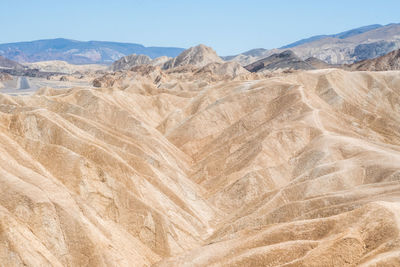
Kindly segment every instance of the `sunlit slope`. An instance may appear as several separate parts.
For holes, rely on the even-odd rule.
[[[42,89],[34,96],[16,96],[0,95],[0,262],[8,266],[83,266],[144,266],[153,264],[179,266],[328,266],[400,264],[399,220],[400,204],[400,80],[399,72],[347,72],[335,69],[281,74],[270,77],[243,72],[233,65],[215,64],[199,68],[185,67],[164,71],[156,67],[142,67],[129,71],[108,74],[97,81],[100,88]]]

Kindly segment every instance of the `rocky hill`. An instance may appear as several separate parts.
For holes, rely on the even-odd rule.
[[[134,55],[129,55],[122,58],[114,62],[110,67],[111,70],[114,71],[127,70],[133,67],[145,64],[149,64],[151,62],[151,58],[145,55],[140,55],[132,54]]]
[[[314,69],[324,69],[336,67],[340,67],[337,65],[329,64],[326,62],[322,60],[312,57],[311,57],[304,60],[307,64],[311,65]]]
[[[236,77],[248,74],[249,72],[238,63],[236,62],[226,62],[222,63],[214,62],[215,63],[210,63],[199,69],[195,74],[200,73],[208,73],[213,74],[218,76],[235,78]]]
[[[246,70],[237,63],[234,62],[226,63],[219,57],[213,49],[204,45],[199,45],[185,50],[175,58],[161,57],[152,60],[152,59],[144,55],[137,55],[135,54],[123,57],[112,64],[110,68],[113,71],[129,70],[133,67],[144,65],[159,66],[165,70],[177,68],[183,68],[187,67],[192,68],[199,68],[206,67],[201,71],[206,71],[207,67],[209,72],[215,73],[223,75],[227,74],[231,76],[236,76],[247,72]]]
[[[303,60],[312,57],[319,59],[330,64],[349,64],[358,61],[378,57],[400,48],[400,24],[389,24],[384,26],[380,25],[372,25],[359,28],[336,34],[316,36],[296,42],[278,49],[254,49],[235,56],[224,57],[225,60],[237,61],[244,66],[274,54],[279,53],[285,50],[290,49]]]
[[[274,54],[268,57],[255,62],[245,67],[248,71],[253,72],[257,72],[267,70],[290,69],[296,70],[301,69],[305,70],[316,69],[312,65],[296,56],[294,52],[288,50],[278,54]]]
[[[154,58],[162,56],[175,57],[184,50],[180,48],[168,47],[148,47],[138,44],[110,42],[92,41],[84,42],[59,38],[60,39],[38,40],[39,41],[0,44],[0,55],[18,62],[33,62],[59,60],[74,64],[110,64],[124,56],[134,54],[142,54]]]
[[[190,48],[184,51],[176,57],[166,62],[163,67],[165,69],[169,69],[177,67],[182,66],[190,65],[198,67],[203,67],[210,63],[222,63],[224,62],[217,54],[212,48],[206,46],[201,44],[197,46]]]
[[[377,58],[366,60],[361,61],[347,66],[348,68],[352,70],[367,71],[379,71],[396,70],[400,70],[400,50],[396,50],[394,51],[389,53],[383,56]]]

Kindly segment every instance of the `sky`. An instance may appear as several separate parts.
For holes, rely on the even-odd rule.
[[[396,23],[400,23],[400,0],[394,0],[288,0],[196,0],[62,0],[0,0],[0,43],[39,40],[37,39],[64,38],[86,41],[91,40],[139,43],[148,46],[170,46],[186,48],[202,43],[214,48],[219,55],[232,55],[255,48],[276,48],[313,35],[336,33],[366,25]]]

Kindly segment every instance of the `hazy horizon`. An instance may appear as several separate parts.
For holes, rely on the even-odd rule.
[[[232,55],[255,48],[277,48],[304,38],[322,34],[332,34],[367,25],[398,23],[397,11],[400,6],[400,2],[391,0],[381,1],[381,5],[376,5],[376,1],[336,1],[329,3],[317,1],[290,1],[278,2],[253,0],[247,1],[219,1],[215,3],[209,0],[199,2],[161,1],[136,1],[118,0],[111,2],[90,0],[85,2],[73,0],[63,3],[41,0],[22,4],[16,1],[4,0],[2,6],[1,24],[6,26],[0,35],[0,43],[7,43],[45,39],[62,38],[83,41],[103,41],[133,43],[141,44],[145,46],[163,46],[187,48],[201,43],[211,46],[221,55]]]

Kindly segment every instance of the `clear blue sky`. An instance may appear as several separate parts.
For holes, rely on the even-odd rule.
[[[147,46],[167,46],[188,47],[202,43],[213,47],[221,55],[235,54],[254,48],[274,48],[314,35],[335,33],[361,26],[372,24],[386,24],[400,21],[400,0],[394,0],[277,0],[273,1],[263,0],[151,0],[0,0],[0,43],[32,40],[61,37],[79,40],[102,40],[141,43]]]

